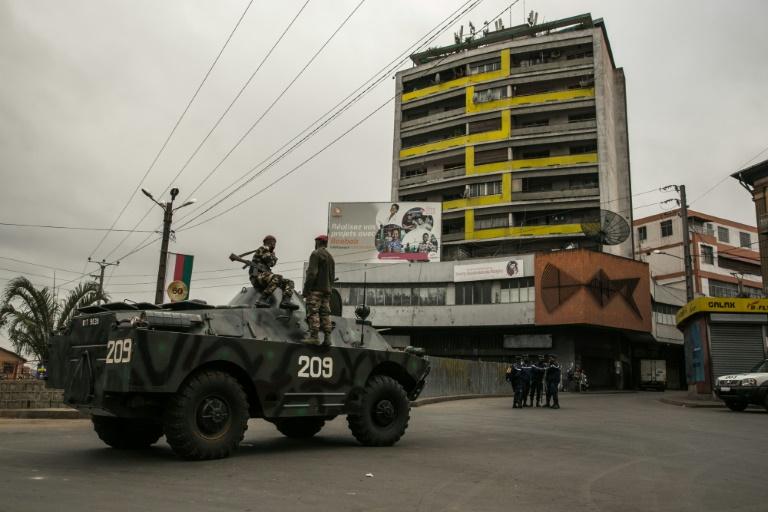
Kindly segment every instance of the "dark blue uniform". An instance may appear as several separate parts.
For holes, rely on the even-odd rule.
[[[534,395],[536,402],[536,407],[540,407],[543,381],[547,365],[542,361],[539,362],[532,365],[532,381],[530,391],[530,405],[533,406],[534,402]]]
[[[550,407],[550,401],[553,400],[552,407],[559,409],[558,387],[561,379],[561,369],[559,364],[553,361],[549,363],[549,365],[546,370],[545,378],[546,384],[546,407]]]
[[[521,375],[521,393],[522,405],[523,407],[527,405],[527,399],[530,392],[531,383],[533,378],[533,366],[528,362],[524,362],[521,366],[520,377]]]
[[[512,385],[514,396],[513,408],[520,408],[522,401],[521,372],[521,366],[519,362],[515,362],[509,369],[506,378]]]

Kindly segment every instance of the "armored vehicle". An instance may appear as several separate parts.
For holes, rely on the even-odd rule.
[[[341,318],[339,301],[332,316],[335,326],[327,347],[302,343],[306,330],[304,303],[297,294],[291,300],[300,306],[295,313],[278,308],[280,290],[275,291],[270,308],[255,308],[261,293],[247,286],[226,306],[214,307],[197,300],[165,304],[115,302],[81,308],[65,330],[51,337],[48,387],[64,389],[64,402],[90,415],[97,435],[109,446],[124,449],[148,447],[164,436],[173,450],[184,459],[209,459],[226,457],[236,450],[244,435],[249,418],[262,418],[274,424],[284,436],[307,439],[320,431],[326,421],[345,414],[352,434],[364,446],[383,446],[395,444],[407,429],[411,401],[419,396],[430,368],[421,350],[410,347],[403,351],[394,350],[366,320]]]

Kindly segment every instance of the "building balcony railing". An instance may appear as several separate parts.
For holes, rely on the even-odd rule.
[[[444,170],[440,170],[430,171],[424,174],[408,177],[402,177],[400,180],[400,186],[404,187],[422,184],[426,184],[432,182],[437,182],[451,178],[465,176],[466,172],[464,167],[454,168],[456,169]]]

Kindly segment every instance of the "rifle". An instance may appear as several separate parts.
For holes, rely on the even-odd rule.
[[[240,262],[244,264],[243,268],[251,267],[256,269],[256,271],[261,272],[269,272],[270,268],[263,264],[254,262],[253,261],[242,258],[243,255],[247,255],[252,253],[256,251],[251,251],[242,255],[238,255],[231,253],[229,257],[230,260]]]

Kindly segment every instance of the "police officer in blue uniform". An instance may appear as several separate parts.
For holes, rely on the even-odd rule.
[[[521,391],[522,407],[528,406],[527,399],[530,392],[533,375],[533,367],[530,361],[530,356],[526,355],[524,360],[521,366],[521,370],[520,374],[521,378]]]
[[[554,409],[559,409],[558,389],[561,379],[561,368],[557,361],[557,357],[552,354],[548,354],[548,365],[545,372],[546,392],[546,402],[545,407],[550,407]],[[552,400],[552,406],[549,405]]]
[[[513,408],[521,408],[524,398],[522,394],[522,383],[521,379],[522,367],[522,358],[519,356],[515,356],[515,361],[510,368],[508,375],[508,379],[512,385],[514,391]]]
[[[541,398],[544,376],[547,367],[545,363],[544,356],[538,355],[531,358],[532,359],[538,359],[536,362],[532,363],[532,380],[529,397],[531,408],[534,404],[534,395],[535,397],[535,407],[541,407]]]

